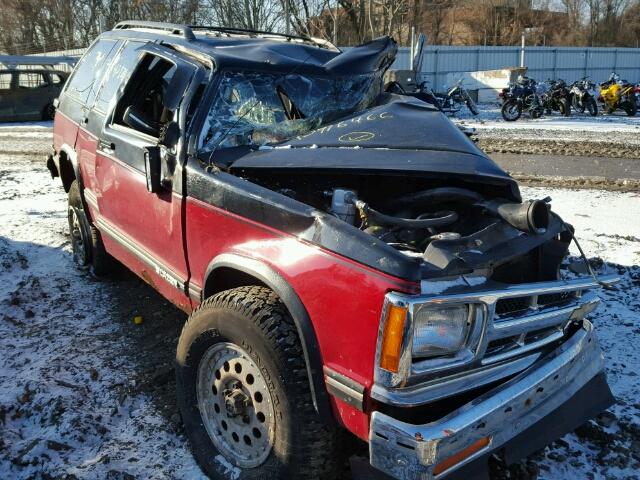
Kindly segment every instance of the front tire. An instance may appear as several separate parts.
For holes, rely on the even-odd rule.
[[[637,107],[634,101],[629,100],[625,100],[621,105],[621,108],[625,111],[628,116],[632,117],[636,115],[637,111]]]
[[[594,98],[593,97],[589,97],[586,101],[586,108],[591,116],[595,116],[594,117],[598,115],[598,109],[597,104]]]
[[[260,479],[313,479],[336,478],[341,456],[337,429],[321,424],[313,405],[302,347],[293,321],[279,298],[270,289],[250,285],[222,292],[204,301],[185,324],[177,347],[176,370],[178,402],[194,456],[203,470],[213,479],[255,480]]]
[[[565,98],[560,98],[558,101],[558,106],[560,114],[568,118],[571,114],[571,110],[570,105],[567,99]]]
[[[516,99],[508,99],[503,105],[501,109],[501,114],[505,121],[516,121],[520,117],[522,113],[522,109],[519,103]]]

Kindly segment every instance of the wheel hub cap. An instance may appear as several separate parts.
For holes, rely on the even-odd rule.
[[[244,468],[254,468],[265,462],[271,452],[275,430],[275,412],[267,384],[259,368],[244,350],[235,344],[227,343],[218,343],[209,348],[205,353],[198,368],[197,385],[198,406],[205,427],[214,445],[231,463]]]

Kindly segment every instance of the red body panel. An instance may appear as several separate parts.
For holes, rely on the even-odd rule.
[[[416,293],[420,285],[389,276],[279,231],[188,197],[183,215],[183,198],[171,192],[151,193],[147,192],[145,175],[124,162],[97,150],[97,138],[80,128],[76,149],[85,188],[91,191],[97,200],[98,209],[90,208],[92,219],[100,227],[106,250],[160,292],[166,298],[188,313],[194,306],[184,290],[167,279],[166,271],[202,289],[208,265],[221,253],[234,253],[261,261],[282,276],[296,292],[310,316],[318,341],[323,364],[363,385],[367,392],[372,385],[380,315],[385,293],[392,290]],[[330,397],[336,419],[357,436],[367,441],[372,404],[365,403],[365,413],[334,397]],[[56,118],[57,146],[66,142],[74,128],[63,115]],[[163,267],[161,272],[129,247],[122,244],[125,243],[140,248]],[[112,239],[113,231],[117,232],[120,241]]]
[[[311,318],[319,343],[323,364],[370,388],[372,383],[379,322],[384,296],[390,290],[416,292],[417,285],[384,275],[285,234],[188,197],[186,210],[187,222],[186,236],[188,256],[194,284],[201,287],[208,263],[220,253],[235,253],[262,261],[282,276],[296,291]],[[335,415],[351,432],[366,440],[368,436],[369,416],[333,397]]]
[[[86,130],[80,129],[79,128],[77,136],[75,149],[82,178],[84,188],[94,191],[97,189],[95,170],[96,164],[96,152],[98,143],[98,139]],[[92,216],[93,216],[95,212],[91,212]]]
[[[53,144],[56,151],[60,151],[63,145],[67,145],[72,148],[74,147],[78,130],[78,125],[72,120],[60,112],[56,111],[53,128]]]

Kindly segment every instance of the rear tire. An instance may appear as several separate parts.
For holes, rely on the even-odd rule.
[[[560,114],[568,118],[571,114],[571,109],[568,100],[565,98],[560,98],[558,101],[558,105]]]
[[[111,272],[114,264],[114,260],[105,250],[99,231],[91,223],[83,203],[78,182],[74,180],[71,185],[68,194],[68,217],[74,263],[81,269],[90,269],[95,276],[103,276]]]
[[[501,112],[502,116],[505,121],[515,121],[519,119],[522,113],[522,109],[519,103],[516,99],[509,99],[502,105]]]
[[[49,103],[44,107],[42,115],[43,120],[53,120],[55,116],[56,109],[52,103]]]
[[[293,321],[280,299],[269,289],[256,286],[247,286],[221,292],[206,300],[190,317],[182,331],[177,348],[176,373],[178,402],[194,456],[203,470],[213,479],[255,480],[260,479],[336,479],[342,452],[339,430],[321,423],[313,405],[302,347]]]

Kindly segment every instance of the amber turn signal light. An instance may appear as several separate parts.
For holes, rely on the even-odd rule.
[[[433,475],[436,476],[448,470],[483,449],[491,443],[491,437],[483,437],[478,440],[466,448],[436,464],[433,470]]]
[[[387,310],[383,335],[380,362],[380,367],[393,373],[397,373],[399,369],[400,357],[405,324],[407,315],[407,308],[390,304]]]

